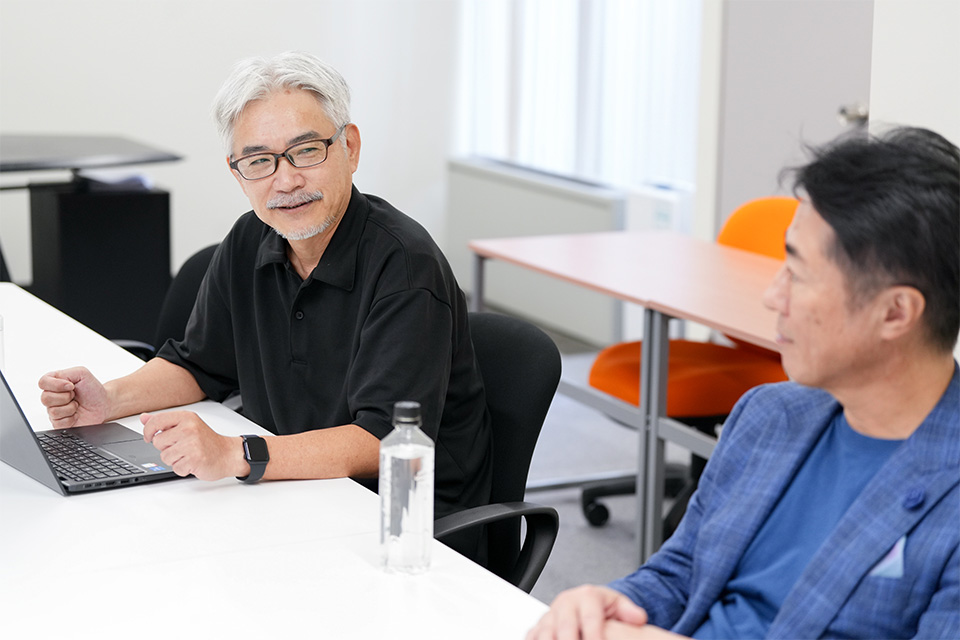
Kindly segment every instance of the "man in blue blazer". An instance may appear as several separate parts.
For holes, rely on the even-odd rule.
[[[678,530],[640,570],[606,587],[586,586],[562,593],[527,639],[663,637],[671,632],[697,638],[960,638],[960,385],[953,351],[960,328],[960,150],[941,136],[923,129],[899,128],[878,137],[848,137],[815,152],[813,162],[795,171],[801,202],[786,236],[787,260],[764,296],[764,304],[778,313],[778,337],[783,365],[792,382],[754,388],[735,405]]]

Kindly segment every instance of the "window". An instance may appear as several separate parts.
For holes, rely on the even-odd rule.
[[[623,186],[661,184],[691,190],[694,182],[699,71],[701,0],[463,0],[462,17],[459,152],[487,156],[548,171],[604,183]]]

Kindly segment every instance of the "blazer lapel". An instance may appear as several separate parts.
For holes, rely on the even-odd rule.
[[[751,431],[761,435],[751,447],[751,454],[747,463],[737,470],[738,478],[729,488],[728,500],[704,521],[700,535],[702,554],[695,564],[704,571],[692,580],[696,586],[684,614],[674,630],[680,633],[692,633],[707,614],[710,606],[719,599],[743,555],[810,451],[839,408],[835,400],[825,394],[812,411],[810,404],[794,407],[788,402],[774,415],[750,414],[752,423],[777,421],[775,425],[767,424],[758,430],[754,424]],[[749,425],[737,425],[736,429],[746,429]]]
[[[917,430],[891,457],[868,484],[812,559],[785,600],[769,631],[768,637],[819,638],[862,579],[903,535],[908,533],[942,497],[960,481],[957,470],[960,465],[960,440],[957,436],[957,377],[956,373],[942,400]]]

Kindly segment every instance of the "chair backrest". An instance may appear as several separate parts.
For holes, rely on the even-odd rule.
[[[518,502],[523,500],[531,460],[540,431],[558,385],[561,371],[561,359],[556,345],[543,331],[526,321],[509,316],[485,312],[476,312],[469,315],[471,336],[485,388],[486,402],[492,418],[493,444],[493,480],[490,503]],[[489,567],[498,574],[498,567],[513,565],[519,553],[520,522],[518,518],[490,525],[488,529]]]
[[[181,340],[185,333],[185,328],[197,298],[200,285],[206,273],[213,255],[219,245],[211,245],[197,252],[185,261],[172,281],[161,306],[153,346],[158,350],[169,339]]]
[[[799,203],[797,199],[790,197],[774,196],[760,198],[747,202],[736,209],[725,222],[717,238],[717,243],[754,252],[781,260],[785,258],[784,238]]]
[[[0,246],[0,282],[7,282],[12,281],[8,270],[7,264],[3,255],[2,246]]]
[[[793,218],[799,201],[795,198],[782,196],[771,196],[752,200],[738,207],[725,222],[717,238],[717,243],[753,252],[780,260],[785,260],[785,233]],[[774,353],[741,340],[729,338],[741,348],[760,353],[770,354]]]

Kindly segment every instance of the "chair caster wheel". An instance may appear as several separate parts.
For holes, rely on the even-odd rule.
[[[606,524],[609,519],[609,509],[602,504],[595,502],[592,502],[583,504],[583,513],[590,525],[594,527],[600,527]]]

